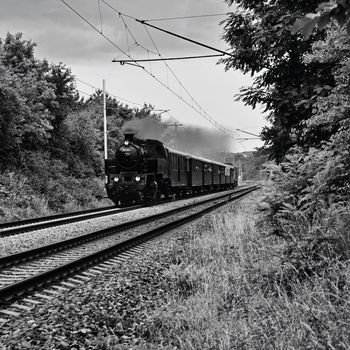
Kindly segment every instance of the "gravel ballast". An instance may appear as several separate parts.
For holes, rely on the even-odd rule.
[[[30,249],[57,242],[67,239],[76,237],[117,225],[133,220],[152,215],[187,205],[208,198],[214,198],[225,193],[226,192],[221,192],[200,197],[187,199],[158,205],[150,207],[141,208],[130,212],[124,212],[109,216],[97,218],[79,222],[44,229],[20,234],[14,236],[4,237],[0,238],[0,257],[17,253]]]
[[[0,346],[7,346],[7,349],[128,349],[144,349],[141,339],[147,338],[145,323],[154,309],[166,306],[168,294],[171,290],[171,282],[166,277],[166,272],[174,262],[174,255],[190,235],[201,229],[205,222],[205,218],[193,226],[184,229],[174,237],[157,241],[155,246],[144,251],[142,255],[138,255],[106,273],[97,277],[41,306],[37,306],[31,313],[25,313],[21,318],[15,318],[1,327],[0,334]]]

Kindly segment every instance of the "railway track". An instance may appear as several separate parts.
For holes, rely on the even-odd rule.
[[[0,238],[19,234],[23,233],[47,228],[91,219],[108,216],[128,211],[132,211],[144,207],[139,204],[123,208],[119,208],[112,206],[107,207],[69,213],[63,214],[58,214],[50,216],[41,217],[29,219],[10,222],[0,223]],[[155,204],[160,204],[166,202],[165,200]]]
[[[65,214],[61,214],[30,219],[4,223],[0,223],[0,237],[10,236],[30,231],[38,230],[60,225],[96,218],[134,210],[140,208],[142,205],[137,205],[124,208],[117,208],[113,206],[70,213]]]
[[[255,190],[257,186],[241,189],[228,194],[189,205],[140,219],[64,241],[0,258],[0,305],[5,305],[21,297],[25,297],[27,293],[78,273],[90,267],[146,242],[184,224],[194,220],[215,209],[229,202],[242,197]]]

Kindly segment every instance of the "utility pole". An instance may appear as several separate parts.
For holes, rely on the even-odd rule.
[[[242,163],[242,159],[239,159],[238,162],[238,174],[241,184],[243,180],[243,174]]]
[[[104,157],[105,161],[108,157],[107,140],[107,126],[106,107],[106,98],[105,83],[105,79],[103,79],[103,115],[104,133]]]
[[[174,138],[175,144],[175,148],[177,145],[176,140],[177,138],[178,126],[182,126],[184,125],[180,123],[176,121],[177,122],[175,122],[172,124],[167,124],[167,126],[174,126],[175,130]]]

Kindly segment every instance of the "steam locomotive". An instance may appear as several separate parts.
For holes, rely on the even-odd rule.
[[[170,149],[158,140],[148,139],[144,140],[136,137],[134,131],[124,131],[124,143],[117,148],[114,159],[105,159],[106,188],[108,197],[118,206],[123,206],[142,202],[146,204],[157,201],[161,198],[184,196],[196,193],[203,193],[222,190],[236,187],[238,183],[238,173],[237,168],[231,165],[217,162]]]

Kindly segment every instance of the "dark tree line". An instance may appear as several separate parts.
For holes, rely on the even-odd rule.
[[[101,198],[103,194],[103,143],[102,92],[98,91],[87,99],[82,98],[76,89],[75,78],[69,68],[62,63],[54,64],[36,58],[34,51],[36,44],[23,38],[21,33],[13,35],[8,33],[5,39],[0,39],[0,200],[0,215],[8,210],[7,202],[16,207],[11,209],[16,213],[16,208],[20,208],[18,216],[23,215],[23,210],[29,206],[33,206],[30,198],[37,196],[44,198],[44,206],[51,210],[61,210],[72,203],[78,207],[89,205],[97,198]],[[150,118],[159,123],[159,119],[152,111],[152,106],[146,105],[142,108],[132,108],[107,95],[107,111],[109,135],[109,157],[113,154],[114,146],[122,140],[121,128],[125,122],[134,119]],[[26,194],[32,194],[25,197],[21,192],[21,187]]]
[[[265,149],[276,161],[281,161],[290,148],[297,146],[305,148],[317,144],[322,140],[327,140],[332,135],[324,130],[311,134],[306,138],[303,132],[303,126],[312,114],[312,99],[318,95],[327,95],[330,89],[336,86],[332,72],[333,63],[328,61],[318,62],[313,61],[307,62],[304,59],[305,54],[311,53],[313,42],[325,39],[325,31],[314,32],[306,41],[299,35],[292,34],[290,30],[296,18],[301,15],[312,11],[319,1],[291,1],[281,0],[269,1],[241,0],[237,1],[227,0],[228,4],[236,7],[225,22],[225,32],[223,37],[231,47],[232,56],[223,60],[227,69],[239,69],[246,73],[250,73],[254,78],[254,85],[241,89],[240,100],[254,108],[259,104],[263,107],[271,126],[264,128],[261,135],[265,143]]]

